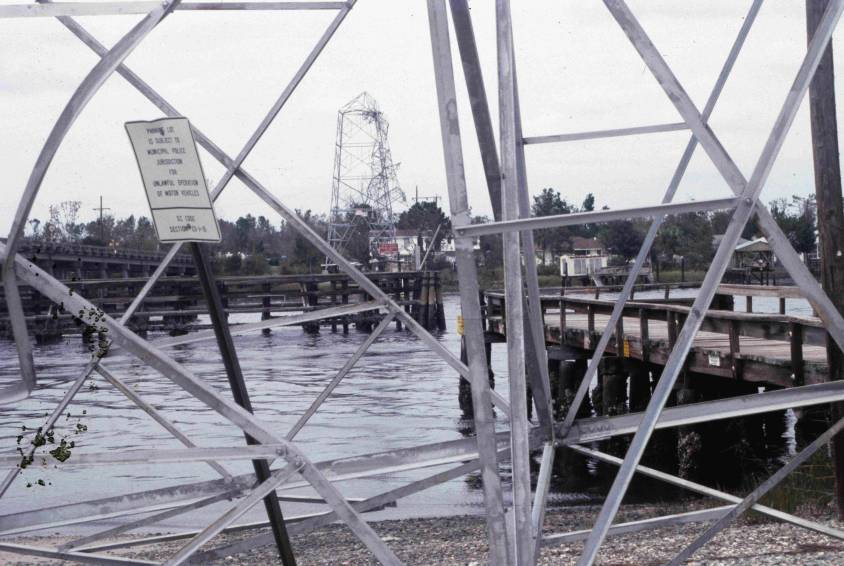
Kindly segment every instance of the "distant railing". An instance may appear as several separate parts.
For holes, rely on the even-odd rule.
[[[110,258],[114,259],[159,262],[165,257],[167,252],[142,250],[130,248],[89,245],[71,242],[53,242],[34,240],[26,240],[21,243],[20,253],[24,255],[33,254],[51,256],[67,256],[83,258]],[[190,254],[179,254],[173,260],[174,264],[192,265],[192,260]]]

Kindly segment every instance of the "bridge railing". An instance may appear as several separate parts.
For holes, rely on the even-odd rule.
[[[260,312],[265,317],[269,317],[271,312],[304,311],[372,300],[370,295],[346,275],[338,274],[275,275],[257,276],[220,276],[217,281],[224,306],[229,313]],[[427,327],[444,327],[440,281],[437,272],[374,272],[367,275],[383,290]],[[138,320],[161,316],[194,317],[207,311],[202,290],[196,277],[178,276],[161,278],[133,317]],[[64,282],[72,292],[84,296],[106,313],[119,314],[129,305],[147,280],[146,278],[124,278],[120,279],[93,279]],[[74,314],[57,312],[56,306],[25,285],[21,290],[27,317],[30,322],[72,318]],[[0,323],[5,317],[6,307],[0,298]]]
[[[802,383],[804,370],[803,345],[827,347],[829,336],[818,318],[770,313],[736,312],[732,310],[732,295],[777,297],[783,300],[802,298],[793,288],[783,287],[776,288],[752,286],[722,285],[714,301],[716,309],[708,311],[701,327],[702,331],[728,335],[730,355],[735,373],[739,371],[737,360],[741,351],[741,336],[789,343],[795,383]],[[689,314],[691,297],[653,300],[627,301],[614,333],[616,352],[623,351],[624,329],[625,319],[636,319],[644,358],[652,341],[650,337],[650,321],[666,322],[668,347],[673,348],[679,331]],[[597,337],[603,330],[603,325],[596,323],[596,316],[603,315],[609,317],[615,305],[613,300],[591,298],[582,294],[577,296],[550,294],[544,289],[541,298],[541,311],[546,324],[559,327],[561,340],[567,330],[567,316],[572,314],[587,315],[587,332],[591,343],[597,343]],[[485,318],[503,320],[505,316],[503,292],[484,292]],[[555,315],[559,318],[549,321]],[[502,326],[506,328],[506,320]]]
[[[27,240],[22,243],[20,251],[23,255],[58,256],[73,256],[88,260],[100,258],[105,259],[113,259],[143,261],[159,263],[166,255],[166,251],[157,251],[143,250],[131,248],[90,245],[72,242],[53,242],[34,240]],[[192,257],[188,254],[178,254],[172,262],[176,265],[192,265]]]

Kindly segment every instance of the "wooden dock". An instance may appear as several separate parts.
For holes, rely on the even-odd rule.
[[[371,301],[372,297],[345,274],[302,274],[298,275],[232,276],[217,279],[226,314],[256,313],[265,321],[276,313],[293,312],[308,312]],[[196,322],[197,317],[209,313],[198,279],[194,276],[162,277],[129,321],[129,326],[137,331],[162,330],[176,333],[207,327]],[[438,273],[409,271],[405,272],[374,272],[367,275],[426,329],[445,329],[441,287]],[[74,292],[85,297],[109,315],[118,316],[129,306],[146,282],[146,277],[132,278],[71,280],[62,282]],[[20,287],[27,321],[32,333],[40,340],[47,340],[74,331],[74,313],[63,312],[60,307],[28,287]],[[306,331],[319,331],[320,324],[348,331],[350,323],[366,331],[382,317],[377,309],[305,323]],[[0,298],[0,337],[11,337],[4,301]]]
[[[785,312],[785,300],[801,298],[794,288],[735,285],[721,285],[715,304],[719,309],[709,311],[687,359],[686,369],[691,372],[780,387],[822,382],[827,380],[826,344],[827,334],[818,318],[780,314],[732,311],[733,295],[744,295],[752,309],[752,297],[774,297],[779,299],[780,312]],[[611,355],[643,361],[659,366],[665,363],[690,308],[691,298],[668,298],[629,301],[607,349]],[[542,306],[549,357],[559,356],[554,347],[566,346],[569,357],[574,350],[586,357],[599,340],[614,305],[613,301],[593,297],[589,289],[568,288],[566,295],[542,293]],[[503,294],[495,292],[485,292],[487,332],[494,338],[507,339]]]
[[[667,407],[719,399],[827,381],[827,332],[818,318],[786,315],[787,301],[801,298],[794,288],[735,285],[722,285],[713,303],[718,309],[708,311],[681,373],[667,401]],[[599,366],[597,376],[577,413],[579,417],[608,416],[645,410],[694,299],[670,295],[679,285],[637,286],[637,291],[665,288],[660,297],[628,301]],[[765,475],[777,467],[785,448],[785,438],[789,420],[782,410],[761,415],[743,417],[655,432],[644,454],[644,461],[664,471],[696,482],[741,488],[741,479],[755,474]],[[554,419],[564,419],[576,392],[585,378],[587,365],[607,323],[615,303],[607,288],[544,290],[541,298]],[[503,293],[487,292],[483,294],[487,348],[507,339]],[[798,444],[812,440],[826,423],[822,407],[799,411],[794,431]],[[589,464],[582,458],[569,459],[561,478],[589,478],[597,468],[597,475],[611,478],[614,471],[600,468],[603,464]],[[777,298],[779,313],[752,313],[753,297]],[[602,450],[618,456],[625,454],[626,438],[616,438],[601,442]],[[460,404],[467,415],[472,411],[467,385],[461,383]],[[744,296],[749,312],[734,312],[734,296]]]

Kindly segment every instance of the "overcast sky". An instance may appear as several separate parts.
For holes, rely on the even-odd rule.
[[[389,139],[405,193],[446,196],[426,6],[424,0],[360,0],[247,161],[245,167],[289,206],[326,213],[329,205],[337,109],[365,90],[379,102],[390,123]],[[237,154],[330,21],[334,12],[176,12],[165,20],[129,57],[126,63],[231,155]],[[525,136],[531,136],[677,122],[681,119],[600,1],[513,1],[516,52]],[[41,18],[0,19],[0,159],[4,170],[0,190],[0,231],[6,233],[40,147],[64,106],[97,57],[56,20]],[[123,122],[163,116],[116,73],[91,101],[64,141],[42,186],[32,216],[46,219],[48,205],[64,200],[82,200],[83,219],[93,219],[100,194],[115,215],[150,215]],[[764,5],[710,123],[745,175],[749,175],[806,50],[804,0],[771,0]],[[618,208],[659,202],[689,136],[687,131],[632,137],[527,147],[528,176],[532,194],[550,185],[577,204],[591,191],[599,204]],[[632,0],[630,6],[694,100],[702,108],[751,2],[745,1],[682,0],[670,1]],[[814,191],[806,100],[763,193],[763,200]],[[455,63],[470,202],[475,214],[489,214],[490,208],[458,59]],[[481,58],[494,119],[497,115],[493,0],[471,2]],[[732,194],[704,154],[697,152],[677,198],[713,198]],[[277,217],[235,179],[217,202],[218,216],[230,219],[248,213]],[[140,17],[82,17],[78,21],[108,46],[116,42]],[[200,149],[211,186],[223,173],[218,163]],[[0,0],[0,4],[19,4],[25,0]]]

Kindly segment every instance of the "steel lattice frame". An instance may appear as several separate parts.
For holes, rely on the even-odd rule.
[[[368,93],[363,92],[338,111],[335,152],[329,218],[328,243],[341,254],[345,253],[358,223],[358,210],[362,210],[363,218],[360,223],[367,225],[369,244],[373,257],[381,256],[380,244],[395,244],[395,219],[393,211],[394,204],[404,202],[405,196],[399,184],[388,141],[388,123],[377,103]],[[334,264],[328,257],[325,264]]]
[[[0,246],[3,282],[20,360],[22,381],[0,393],[0,402],[12,403],[29,395],[37,380],[17,285],[23,282],[73,312],[94,306],[16,253],[27,217],[49,164],[72,123],[104,82],[116,71],[169,117],[181,114],[122,62],[158,23],[175,10],[226,9],[335,9],[338,13],[240,153],[233,159],[194,126],[196,141],[227,168],[211,196],[216,199],[233,176],[238,178],[371,295],[373,301],[235,327],[234,334],[379,308],[387,315],[285,437],[205,384],[166,353],[167,347],[215,338],[210,331],[149,343],[124,326],[181,246],[174,247],[119,321],[105,317],[114,353],[132,354],[258,440],[261,445],[223,448],[200,448],[111,371],[107,359],[92,358],[45,423],[49,430],[93,371],[99,374],[176,437],[186,448],[78,455],[67,463],[88,465],[134,462],[206,461],[222,478],[0,516],[0,536],[136,514],[153,514],[52,549],[0,542],[1,551],[103,564],[148,563],[104,554],[106,550],[159,541],[189,539],[166,564],[219,558],[274,542],[272,532],[200,552],[200,548],[217,534],[233,528],[231,523],[268,495],[310,484],[330,509],[323,513],[287,519],[290,534],[302,533],[337,520],[344,521],[382,564],[396,564],[400,561],[361,517],[361,513],[478,469],[483,477],[490,564],[535,564],[541,544],[587,540],[580,564],[592,564],[605,536],[691,521],[716,521],[700,538],[674,558],[679,563],[747,508],[843,540],[843,532],[756,504],[761,496],[844,427],[840,421],[743,499],[638,464],[652,430],[844,400],[844,381],[662,409],[729,260],[730,253],[748,219],[755,213],[775,252],[819,314],[837,345],[844,346],[844,322],[758,199],[771,168],[844,7],[844,0],[830,2],[750,180],[745,179],[706,123],[762,2],[755,0],[702,113],[698,111],[623,0],[603,1],[683,118],[683,123],[526,138],[522,135],[509,0],[496,0],[500,133],[497,151],[467,0],[450,0],[451,13],[495,217],[491,224],[471,226],[464,173],[446,0],[427,0],[439,110],[468,355],[466,366],[241,166],[353,6],[350,2],[183,3],[178,0],[159,2],[51,3],[47,0],[33,5],[0,7],[0,17],[53,16],[102,58],[73,94],[42,149],[24,193],[6,244]],[[293,442],[297,433],[394,317],[400,320],[472,385],[476,437],[317,463],[308,460]],[[585,419],[574,418],[658,229],[667,213],[717,209],[732,210],[732,219],[645,413]],[[535,263],[519,257],[533,257],[532,229],[635,217],[654,219],[573,404],[562,423],[553,421]],[[687,129],[693,133],[661,205],[530,220],[524,146],[534,144]],[[621,466],[595,526],[588,531],[542,535],[545,504],[555,451],[560,446]],[[489,388],[472,238],[480,233],[500,233],[504,238],[510,403]],[[724,507],[622,524],[611,524],[635,471],[728,502]],[[737,197],[671,204],[694,149],[700,144]],[[201,531],[104,544],[102,539],[221,501],[234,499],[227,511]],[[451,468],[363,500],[347,500],[333,484],[348,479],[448,464]],[[72,16],[142,13],[146,16],[109,50],[102,46]],[[259,458],[282,463],[265,482],[256,485],[254,474],[232,477],[219,461]],[[581,447],[583,442],[632,433],[634,438],[624,460]],[[513,505],[505,510],[498,464],[509,457],[513,463]],[[543,448],[537,490],[531,495],[529,461],[531,452]],[[0,485],[0,497],[16,478],[18,459],[0,458],[0,466],[12,468]],[[510,418],[510,432],[494,432],[492,405]],[[527,420],[526,387],[529,379],[539,422]]]

